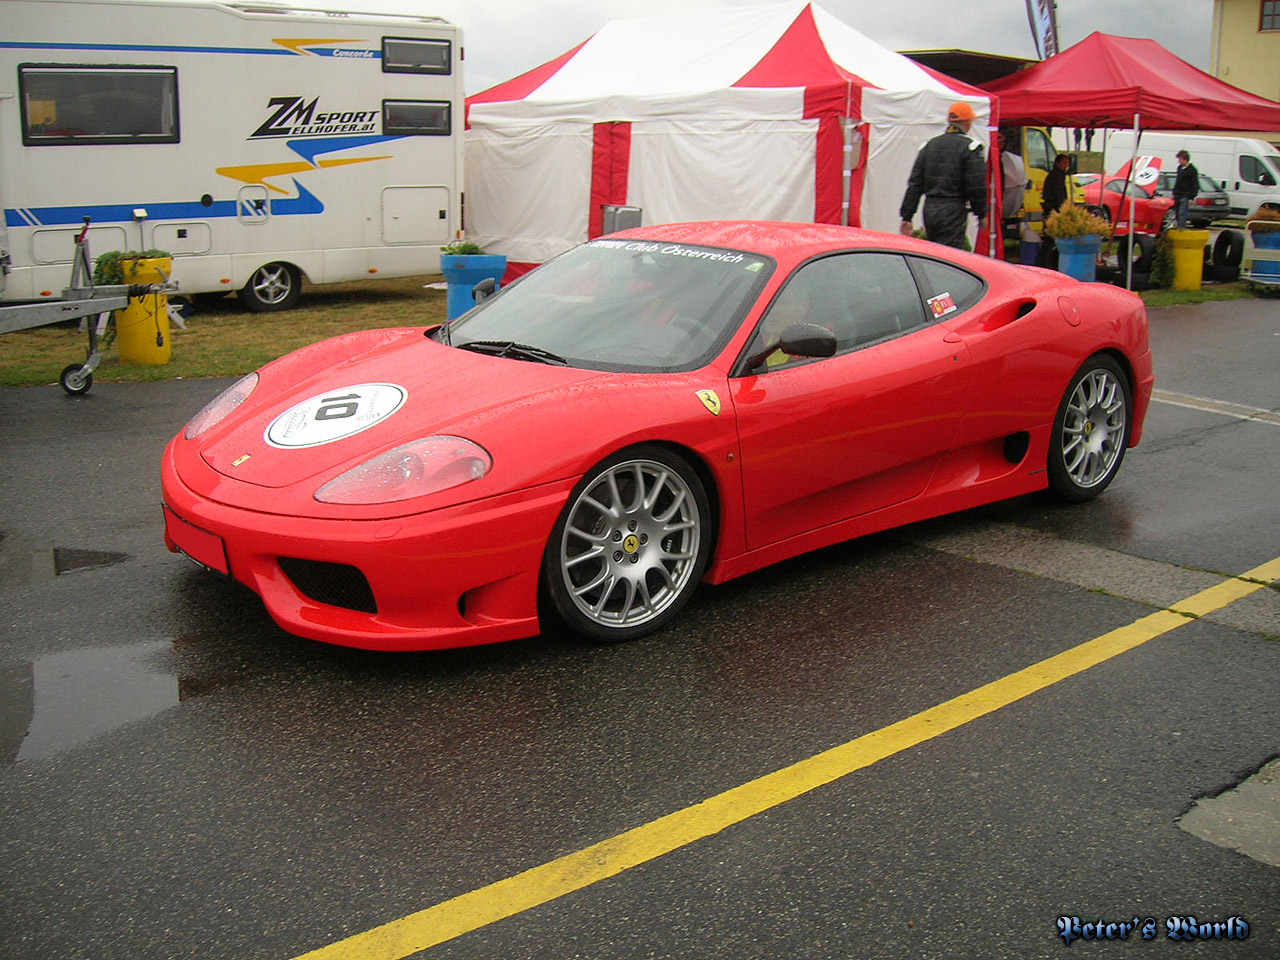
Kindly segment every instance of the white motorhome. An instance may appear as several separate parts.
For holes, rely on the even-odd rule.
[[[1159,157],[1165,170],[1175,169],[1177,165],[1176,153],[1185,148],[1198,172],[1220,183],[1230,199],[1232,216],[1252,216],[1263,205],[1273,205],[1280,209],[1280,151],[1265,141],[1236,136],[1143,131],[1139,143],[1139,154]],[[1107,131],[1104,165],[1107,172],[1112,172],[1129,160],[1133,150],[1134,136],[1132,131]]]
[[[174,255],[174,276],[183,294],[236,291],[250,310],[284,309],[296,302],[302,276],[315,283],[438,272],[440,247],[459,235],[461,218],[463,92],[461,35],[456,27],[436,17],[319,11],[268,0],[5,0],[0,6],[0,256],[8,254],[0,284],[0,300],[53,299],[67,283],[75,236],[89,217],[91,252],[161,249]]]

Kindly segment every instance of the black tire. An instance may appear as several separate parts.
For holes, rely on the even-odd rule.
[[[1136,242],[1132,245],[1133,253],[1133,272],[1146,274],[1150,272],[1151,265],[1154,258],[1155,242],[1151,237],[1140,234],[1136,236]],[[1127,263],[1130,256],[1130,238],[1126,235],[1117,239],[1116,253],[1117,263],[1122,275],[1127,271]]]
[[[1222,230],[1214,242],[1213,257],[1213,263],[1218,266],[1224,266],[1238,269],[1242,261],[1244,245],[1244,239],[1242,233],[1234,230]]]
[[[73,396],[80,396],[86,394],[93,384],[93,376],[92,372],[80,375],[80,371],[85,367],[83,363],[75,363],[67,366],[62,370],[59,380],[60,385],[65,392]]]
[[[291,264],[280,262],[272,262],[259,267],[237,294],[242,305],[250,312],[273,312],[291,309],[295,306],[300,295],[301,279],[299,270]]]
[[[680,455],[655,445],[642,445],[619,452],[592,469],[573,489],[546,545],[543,563],[543,588],[555,614],[573,632],[595,642],[609,643],[628,641],[656,631],[668,624],[692,596],[705,570],[712,546],[714,523],[709,498],[694,468]]]
[[[1074,503],[1085,502],[1098,496],[1116,476],[1127,448],[1132,420],[1131,391],[1127,376],[1115,360],[1105,355],[1095,355],[1087,360],[1072,379],[1062,398],[1054,421],[1047,464],[1050,491],[1060,499]]]

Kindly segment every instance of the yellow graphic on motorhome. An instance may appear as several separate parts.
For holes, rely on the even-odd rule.
[[[312,46],[317,46],[348,43],[359,43],[363,41],[357,38],[341,39],[327,39],[323,38],[309,39],[275,38],[273,42],[297,54],[307,56],[317,56],[320,55],[304,48]]]
[[[291,194],[291,190],[268,181],[275,177],[288,177],[298,173],[338,166],[390,159],[390,155],[353,158],[319,159],[314,162],[296,161],[221,167],[215,168],[215,172],[246,184],[259,185],[271,191],[284,195]]]

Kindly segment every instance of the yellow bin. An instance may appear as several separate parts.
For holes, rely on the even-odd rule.
[[[133,365],[162,365],[170,362],[172,349],[167,294],[161,292],[130,300],[129,307],[116,311],[117,340],[121,364]],[[120,261],[125,284],[144,284],[161,283],[168,279],[172,271],[172,257],[134,260],[124,259]]]
[[[1183,229],[1175,229],[1168,230],[1173,250],[1174,271],[1173,288],[1177,290],[1200,290],[1203,276],[1204,252],[1210,240],[1209,230]]]

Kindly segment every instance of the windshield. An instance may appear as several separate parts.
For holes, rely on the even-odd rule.
[[[770,258],[739,251],[657,241],[601,239],[577,247],[536,269],[434,334],[435,339],[515,359],[565,363],[594,369],[664,371],[692,369],[705,364],[727,343],[774,266]]]

